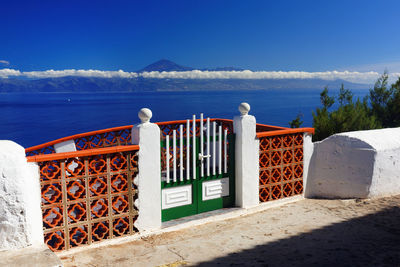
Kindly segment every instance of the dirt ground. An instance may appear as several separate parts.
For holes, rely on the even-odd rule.
[[[223,221],[213,222],[183,230],[153,236],[122,244],[84,250],[61,258],[64,266],[225,266],[400,266],[400,195],[386,198],[367,200],[323,200],[307,199],[270,209],[257,213]]]

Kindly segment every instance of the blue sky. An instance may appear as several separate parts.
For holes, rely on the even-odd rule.
[[[276,1],[79,1],[54,1],[2,1],[1,6],[0,68],[8,68],[24,71],[79,69],[114,70],[135,71],[159,59],[169,59],[183,65],[199,68],[225,66],[233,66],[254,70],[279,71],[306,71],[310,72],[336,70],[367,71],[383,71],[386,67],[391,72],[400,72],[400,1]]]

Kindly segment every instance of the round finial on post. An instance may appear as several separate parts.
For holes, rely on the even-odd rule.
[[[138,116],[140,119],[142,123],[144,123],[149,122],[152,117],[152,111],[149,109],[147,108],[143,108],[139,111]]]
[[[243,115],[247,115],[250,110],[250,105],[248,103],[244,102],[242,102],[239,106],[239,108],[238,108],[242,116]]]

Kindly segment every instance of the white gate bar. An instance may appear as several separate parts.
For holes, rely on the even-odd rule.
[[[180,155],[180,177],[179,175],[180,181],[183,181],[183,149],[184,151],[183,143],[183,125],[180,125]]]
[[[191,178],[196,179],[196,117],[197,116],[193,115],[193,130],[192,134],[193,142],[192,146],[193,148],[192,153],[193,151],[192,157],[193,177]]]
[[[203,124],[203,113],[201,113],[200,116],[200,152],[201,156],[204,156],[204,141]],[[200,164],[201,162],[200,172],[202,178],[204,175],[204,162],[201,158]]]
[[[166,182],[169,183],[170,181],[170,165],[169,167],[170,161],[168,160],[170,160],[169,143],[169,135],[167,135],[166,138],[166,151],[165,155],[166,159]]]
[[[222,172],[222,127],[220,124],[219,129],[218,137],[219,135],[218,150],[218,173],[221,174]]]
[[[213,175],[217,174],[216,173],[216,123],[214,120],[213,125],[213,152],[212,156],[213,160]]]
[[[191,121],[187,120],[186,127],[186,179],[189,180],[190,178],[190,122]]]
[[[227,129],[224,129],[224,173],[227,173]]]
[[[206,136],[207,140],[207,171],[207,176],[210,176],[210,118],[207,118],[206,126],[207,130]]]
[[[176,167],[176,153],[177,155],[176,150],[176,130],[173,130],[173,182],[176,182],[177,178]]]

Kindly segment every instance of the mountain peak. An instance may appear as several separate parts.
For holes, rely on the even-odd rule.
[[[166,59],[162,59],[160,60],[155,62],[147,66],[139,71],[140,72],[163,71],[189,71],[194,69],[192,68],[183,66],[176,64],[176,63]]]

